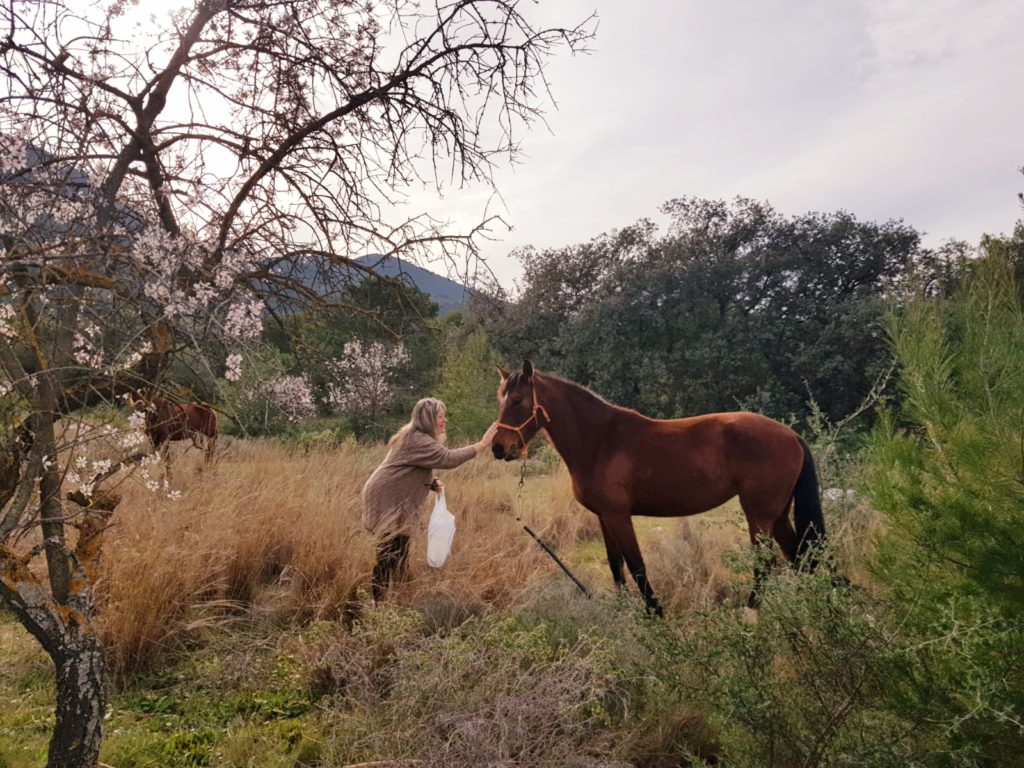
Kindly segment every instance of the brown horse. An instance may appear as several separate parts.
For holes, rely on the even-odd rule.
[[[624,588],[623,560],[628,567],[649,609],[661,616],[661,607],[649,583],[631,519],[632,515],[687,516],[713,509],[736,495],[747,518],[751,543],[756,544],[771,535],[791,562],[797,563],[806,558],[813,568],[814,546],[823,543],[825,531],[814,461],[806,444],[791,428],[761,415],[745,412],[721,413],[659,421],[609,403],[582,386],[562,378],[537,372],[527,360],[520,373],[501,370],[499,428],[491,446],[495,458],[510,461],[523,455],[530,440],[542,429],[569,469],[575,499],[598,516],[615,585]],[[756,607],[764,572],[758,565],[749,604]],[[793,502],[795,529],[787,513]]]
[[[194,446],[198,447],[198,437],[203,436],[206,442],[205,455],[207,461],[211,460],[217,441],[217,413],[209,406],[202,403],[178,403],[163,397],[155,396],[151,398],[141,398],[135,402],[135,410],[145,413],[146,425],[146,432],[152,443],[155,451],[160,452],[163,445],[172,441],[191,440]]]

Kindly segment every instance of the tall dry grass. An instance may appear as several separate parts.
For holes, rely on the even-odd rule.
[[[170,485],[182,495],[176,500],[148,491],[142,482],[129,479],[118,488],[124,495],[107,538],[100,591],[102,626],[114,668],[129,674],[151,668],[165,652],[181,646],[202,626],[260,614],[274,618],[332,618],[359,608],[359,587],[367,588],[374,559],[374,542],[361,525],[360,489],[384,454],[384,446],[345,445],[330,451],[298,451],[270,441],[230,441],[214,464],[204,465],[195,450],[171,460]],[[596,523],[571,500],[565,476],[532,476],[521,503],[516,504],[518,468],[481,458],[445,475],[449,505],[457,518],[458,529],[451,557],[443,569],[430,569],[425,562],[427,507],[421,528],[412,541],[408,579],[392,588],[388,600],[413,605],[443,596],[471,610],[511,604],[522,591],[553,574],[555,566],[521,529],[517,514],[561,549],[596,533]]]
[[[215,463],[205,466],[196,450],[172,460],[170,485],[182,495],[177,501],[151,492],[133,478],[122,484],[123,499],[108,535],[100,592],[102,627],[114,668],[127,675],[153,667],[167,651],[181,647],[207,624],[258,618],[277,620],[353,617],[364,608],[375,554],[373,540],[361,525],[360,490],[384,453],[385,447],[347,444],[331,450],[298,450],[270,441],[235,440],[227,443]],[[527,523],[594,589],[611,590],[611,581],[597,519],[573,500],[565,467],[531,462],[524,488],[518,488],[519,466],[481,458],[443,474],[450,508],[456,514],[457,530],[451,557],[441,570],[425,564],[427,506],[418,533],[413,537],[407,580],[392,587],[387,600],[400,605],[428,607],[442,624],[490,609],[515,605],[541,582],[565,579],[550,557],[521,529]],[[750,577],[729,567],[730,553],[743,549],[746,536],[739,509],[727,509],[688,519],[636,519],[637,530],[652,582],[666,607],[678,616],[695,615],[750,589]],[[638,599],[631,584],[628,598]]]
[[[182,496],[175,501],[130,479],[121,485],[123,499],[106,542],[101,590],[101,622],[114,667],[128,673],[149,667],[167,650],[182,644],[197,627],[254,606],[264,591],[273,589],[283,611],[318,616],[334,615],[351,597],[368,566],[371,544],[359,529],[359,488],[375,463],[373,453],[345,446],[330,454],[301,454],[267,442],[234,441],[214,464],[204,467],[195,451],[172,461],[170,483]]]

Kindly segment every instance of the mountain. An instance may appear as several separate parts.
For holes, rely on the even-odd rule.
[[[387,257],[377,254],[370,254],[354,260],[358,265],[372,270],[381,277],[398,278],[425,293],[438,305],[440,317],[466,305],[472,291],[462,284],[396,257]],[[338,299],[346,286],[359,283],[367,277],[365,272],[355,267],[347,267],[329,263],[318,263],[310,258],[279,265],[274,271],[283,278],[295,281],[327,299]],[[277,286],[278,298],[272,298],[267,301],[269,307],[276,308],[284,296],[299,299],[294,290]]]
[[[443,316],[462,307],[470,299],[471,291],[465,285],[396,257],[387,257],[377,254],[369,254],[355,260],[362,266],[372,269],[380,275],[390,277],[399,277],[410,282],[421,291],[429,295],[439,306],[439,315]]]
[[[356,263],[373,270],[385,278],[397,278],[412,284],[429,296],[431,300],[437,304],[437,313],[441,316],[460,308],[469,300],[470,290],[463,285],[422,267],[394,256],[384,256],[374,253],[355,259]],[[352,269],[350,277],[353,282],[364,280],[367,275],[356,269]]]

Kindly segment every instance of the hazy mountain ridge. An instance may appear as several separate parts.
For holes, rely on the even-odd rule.
[[[426,294],[438,305],[439,315],[443,316],[464,306],[471,296],[471,290],[465,285],[396,257],[385,257],[379,254],[369,254],[354,260],[358,265],[372,270],[381,277],[398,278],[411,284]],[[357,284],[369,276],[360,268],[331,266],[329,275],[321,271],[319,265],[312,261],[304,261],[290,266],[286,276],[315,291],[325,298],[338,298],[346,285]]]
[[[443,316],[462,307],[470,298],[471,290],[466,286],[456,281],[396,257],[387,257],[377,254],[369,254],[355,260],[361,265],[372,269],[380,275],[390,277],[402,277],[410,282],[421,291],[429,295],[439,308],[439,314]]]

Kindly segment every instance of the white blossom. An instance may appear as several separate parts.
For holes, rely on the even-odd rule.
[[[129,354],[121,360],[118,366],[121,370],[127,370],[135,367],[142,359],[142,354],[136,351]]]
[[[357,339],[344,345],[342,357],[331,362],[328,367],[336,379],[328,385],[328,400],[335,407],[344,412],[374,415],[394,397],[394,378],[410,361],[409,353],[402,344],[390,345],[379,342],[364,344]]]
[[[248,299],[233,303],[228,310],[224,325],[224,333],[229,339],[241,341],[252,340],[259,337],[263,329],[262,313],[263,307],[262,302],[252,299]]]
[[[144,442],[146,438],[145,433],[140,430],[127,430],[121,432],[118,440],[121,447],[128,450],[138,447]]]
[[[0,134],[0,174],[4,174],[18,171],[26,166],[26,153],[29,146],[27,126],[22,126],[10,133]]]
[[[0,337],[13,338],[17,337],[17,332],[14,326],[17,318],[17,313],[13,306],[9,304],[0,304]]]
[[[104,357],[102,351],[96,348],[91,340],[87,338],[80,333],[74,335],[72,355],[75,361],[81,365],[96,368],[100,368],[104,366]]]
[[[241,377],[242,354],[234,353],[227,356],[225,363],[226,368],[225,377],[228,381],[238,381]]]
[[[285,375],[278,378],[271,383],[268,395],[271,402],[285,414],[290,421],[297,421],[304,417],[315,415],[316,410],[311,388],[309,381],[303,376],[289,376]]]

